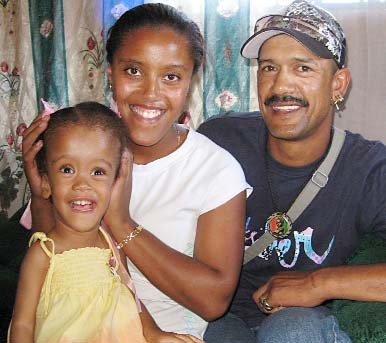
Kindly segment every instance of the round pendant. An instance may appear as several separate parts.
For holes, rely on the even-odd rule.
[[[288,236],[291,232],[292,230],[292,222],[289,216],[284,213],[279,212],[275,212],[268,218],[266,223],[266,227],[272,235],[273,236],[278,239],[284,238]]]

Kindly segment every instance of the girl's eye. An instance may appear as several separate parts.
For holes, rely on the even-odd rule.
[[[174,74],[167,74],[164,78],[165,80],[170,81],[176,81],[180,79],[180,77]]]
[[[136,76],[140,75],[140,73],[138,69],[134,67],[128,67],[130,68],[126,69],[126,71],[129,75]]]
[[[62,173],[67,174],[74,174],[75,170],[74,172],[74,169],[68,166],[63,166],[65,167],[61,167],[60,170]]]
[[[105,170],[101,169],[95,169],[92,173],[93,176],[99,176],[104,175],[106,174]]]

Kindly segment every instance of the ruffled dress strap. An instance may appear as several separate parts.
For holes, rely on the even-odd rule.
[[[50,259],[50,264],[47,273],[45,281],[46,286],[45,289],[45,305],[44,303],[45,315],[49,314],[48,313],[49,303],[49,298],[51,287],[52,278],[54,269],[55,259],[53,258],[55,255],[55,243],[51,238],[47,237],[45,233],[41,232],[35,232],[32,236],[29,242],[29,246],[38,241],[39,241],[40,245],[42,249],[47,255]],[[52,247],[52,251],[50,251],[46,244],[47,242],[51,243]]]
[[[112,256],[114,260],[114,265],[109,267],[114,275],[118,275],[122,283],[124,284],[133,292],[137,306],[139,312],[141,312],[141,305],[136,293],[134,283],[126,270],[120,262],[120,254],[116,246],[113,242],[112,238],[101,226],[99,229],[106,240],[112,253]]]
[[[55,256],[55,244],[53,240],[51,238],[47,237],[45,233],[43,232],[35,232],[31,237],[29,242],[29,246],[30,246],[37,241],[41,242],[40,243],[40,245],[43,250],[47,255],[47,256],[51,258],[54,254]],[[48,249],[45,243],[47,242],[50,242],[52,246],[52,252]]]

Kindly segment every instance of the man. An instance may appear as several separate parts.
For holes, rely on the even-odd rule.
[[[206,343],[283,342],[350,342],[349,338],[339,327],[336,319],[325,305],[332,299],[345,299],[386,302],[386,263],[367,266],[344,266],[346,260],[356,249],[365,233],[373,233],[386,240],[386,148],[382,143],[368,141],[359,135],[332,128],[334,111],[342,102],[350,82],[350,74],[344,63],[346,47],[344,34],[340,26],[329,13],[305,1],[295,1],[288,8],[284,16],[276,15],[264,17],[257,21],[254,35],[248,39],[240,51],[244,57],[258,59],[258,95],[261,113],[229,113],[211,119],[202,125],[199,130],[232,153],[242,165],[248,181],[255,188],[247,203],[246,240],[247,249],[239,286],[229,313],[209,326],[205,339]],[[336,141],[340,135],[342,149]]]

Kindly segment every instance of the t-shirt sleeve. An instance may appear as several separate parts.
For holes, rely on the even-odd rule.
[[[374,232],[386,240],[386,158],[382,158],[384,159],[378,163],[372,168],[367,177],[360,205],[359,215],[357,218],[361,230],[367,232]]]
[[[216,119],[210,118],[210,119],[202,123],[197,130],[197,131],[210,139],[217,144],[221,146],[224,146],[220,143],[224,141],[224,132],[226,132],[227,128],[228,122],[226,118]]]
[[[206,195],[203,200],[203,203],[201,208],[200,215],[224,204],[233,198],[241,192],[245,190],[247,191],[247,197],[251,194],[253,189],[247,182],[243,171],[240,165],[232,155],[223,149],[222,148],[217,157],[218,163],[215,164],[216,169],[215,176],[213,176],[208,185]]]

